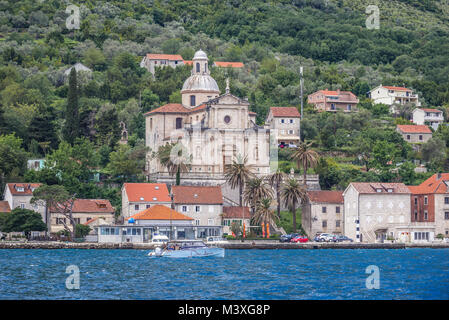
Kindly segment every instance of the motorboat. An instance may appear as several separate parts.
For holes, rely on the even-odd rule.
[[[169,240],[169,238],[165,235],[154,234],[152,238],[150,243],[153,244],[166,244]]]
[[[225,249],[221,248],[208,246],[201,240],[179,240],[175,241],[171,241],[164,245],[160,246],[156,246],[155,249],[149,252],[148,256],[153,257],[171,257],[175,258],[198,257],[224,257],[225,253]]]

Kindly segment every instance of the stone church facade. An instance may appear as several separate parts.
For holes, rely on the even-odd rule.
[[[270,130],[268,126],[256,126],[256,114],[249,111],[249,102],[231,94],[228,80],[225,93],[221,94],[217,82],[210,76],[207,54],[200,50],[196,52],[193,60],[191,76],[186,80],[181,91],[182,99],[182,104],[167,104],[145,114],[146,120],[146,146],[150,148],[147,158],[147,168],[148,180],[169,183],[173,183],[174,177],[170,176],[167,170],[159,161],[156,154],[160,146],[170,143],[176,143],[172,153],[175,162],[179,150],[182,154],[181,159],[189,164],[189,171],[181,175],[183,184],[200,185],[217,185],[225,183],[224,174],[226,166],[231,164],[238,156],[247,157],[249,165],[253,166],[253,172],[259,175],[266,175],[270,173],[270,157],[277,161],[277,150],[276,141],[270,137]],[[270,144],[272,151],[270,155]]]

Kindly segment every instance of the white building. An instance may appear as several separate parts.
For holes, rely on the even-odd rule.
[[[298,145],[300,141],[300,113],[296,107],[271,107],[267,117],[266,123],[274,134],[277,144],[293,144]]]
[[[221,215],[223,211],[223,199],[221,186],[173,186],[172,191],[175,209],[179,212],[194,219],[194,225],[221,226]]]
[[[370,91],[370,97],[375,104],[383,104],[391,106],[395,104],[403,105],[409,103],[416,105],[418,108],[422,104],[419,102],[418,95],[416,94],[410,89],[404,87],[386,86],[380,85]]]
[[[184,61],[181,55],[171,54],[148,54],[141,60],[140,67],[145,68],[154,75],[156,67],[164,67],[169,66],[175,68],[178,66],[184,65]]]
[[[435,131],[437,130],[439,125],[444,122],[444,118],[443,113],[441,110],[435,109],[426,109],[424,108],[422,109],[417,108],[413,110],[413,120],[412,118],[413,123],[417,124],[418,125],[427,125],[432,127]]]
[[[388,238],[397,239],[404,242],[407,240],[404,233],[410,226],[410,214],[411,206],[410,199],[411,191],[402,183],[360,183],[352,182],[343,193],[345,209],[344,234],[358,242],[366,242],[371,243],[378,242],[382,242]]]
[[[154,205],[159,204],[169,207],[171,206],[171,200],[167,186],[165,183],[124,183],[121,190],[122,196],[122,216],[126,218],[144,210],[149,208]]]

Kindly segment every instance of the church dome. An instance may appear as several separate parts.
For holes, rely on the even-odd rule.
[[[200,50],[196,52],[195,53],[193,59],[193,60],[200,59],[208,59],[207,55],[204,51]]]
[[[212,91],[219,92],[219,88],[216,82],[210,75],[206,74],[192,74],[184,83],[182,89],[182,91],[188,90],[191,91],[195,91],[199,90],[204,91]]]

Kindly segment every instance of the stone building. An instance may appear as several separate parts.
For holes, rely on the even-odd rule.
[[[432,138],[432,132],[428,126],[424,125],[397,125],[397,132],[399,132],[402,136],[405,141],[414,144],[421,143],[425,143]]]
[[[344,230],[344,206],[343,191],[307,191],[308,201],[302,205],[302,225],[307,235],[312,239],[319,233],[343,234]]]
[[[145,68],[154,75],[156,67],[164,67],[169,66],[175,68],[178,66],[184,65],[184,61],[181,55],[171,54],[148,54],[141,60],[140,67]]]
[[[335,112],[339,110],[346,112],[352,112],[357,111],[356,107],[359,101],[356,95],[351,92],[347,91],[339,91],[341,90],[331,91],[327,89],[325,90],[320,90],[308,96],[308,103],[313,104],[315,108],[319,111],[328,111]]]
[[[300,113],[296,107],[271,107],[269,112],[267,118],[266,122],[270,129],[274,134],[275,139],[278,145],[281,144],[291,144],[298,145],[300,141]]]
[[[219,185],[225,183],[224,174],[226,166],[232,164],[238,155],[248,158],[248,164],[252,165],[256,174],[265,175],[270,173],[270,130],[256,125],[256,115],[249,111],[249,101],[231,95],[228,82],[225,94],[221,94],[216,81],[211,77],[206,53],[200,50],[196,52],[193,59],[191,76],[185,81],[181,91],[182,103],[178,104],[174,103],[167,104],[145,114],[146,120],[146,144],[150,149],[147,158],[147,165],[148,179],[153,181],[173,183],[174,177],[170,176],[167,169],[159,162],[158,157],[154,156],[160,147],[171,142],[176,144],[175,161],[183,161],[189,165],[190,171],[182,174],[183,184],[212,185]]]

